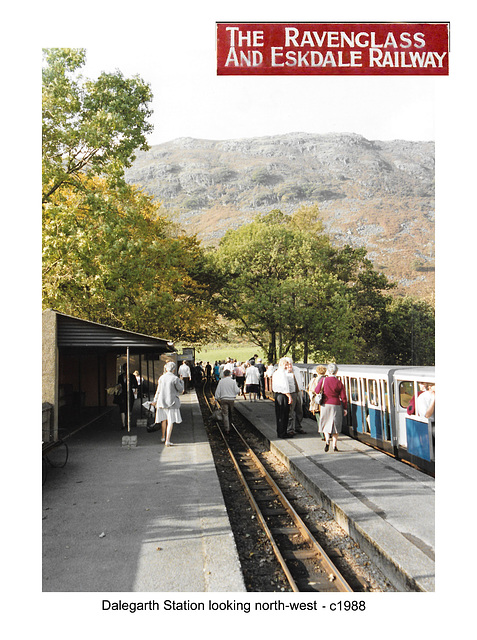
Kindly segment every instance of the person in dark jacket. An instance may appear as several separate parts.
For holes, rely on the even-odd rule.
[[[265,392],[265,374],[266,368],[263,363],[261,358],[257,358],[255,365],[259,372],[260,379],[259,384],[259,391],[258,398],[266,399]]]
[[[118,377],[117,385],[121,385],[121,392],[118,401],[121,417],[122,425],[122,429],[126,428],[126,416],[128,412],[128,392],[127,388],[128,386],[127,365],[125,362],[122,367],[122,372]],[[136,377],[130,373],[129,376],[129,416],[131,416],[135,398],[134,390],[137,394],[138,385]]]

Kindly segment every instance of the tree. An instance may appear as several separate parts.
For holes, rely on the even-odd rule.
[[[353,334],[358,338],[357,348],[354,357],[354,362],[373,364],[386,363],[386,350],[384,345],[382,332],[386,319],[386,310],[389,298],[383,293],[392,289],[395,285],[388,281],[386,277],[375,270],[373,264],[366,256],[365,248],[355,249],[349,246],[339,249],[333,248],[330,252],[328,262],[330,270],[345,284],[348,290],[349,311]]]
[[[389,300],[383,325],[383,347],[385,351],[384,356],[387,362],[400,365],[416,365],[431,366],[435,364],[435,311],[432,305],[425,301],[406,296],[406,297]]]
[[[150,87],[139,77],[127,79],[118,71],[113,74],[102,73],[96,81],[85,80],[76,73],[85,64],[86,54],[84,49],[56,49],[44,49],[42,104],[43,140],[43,202],[48,202],[54,193],[64,186],[83,188],[82,174],[109,176],[115,182],[122,177],[124,170],[135,159],[134,152],[138,149],[148,149],[145,135],[153,128],[146,120],[152,113],[148,106],[152,98]]]
[[[160,215],[160,205],[133,186],[124,185],[120,188],[109,185],[105,178],[83,176],[78,178],[81,188],[63,187],[60,197],[56,196],[54,203],[48,203],[43,209],[43,305],[91,320],[143,333],[166,336],[176,340],[199,342],[205,339],[214,321],[214,315],[208,305],[207,286],[200,281],[202,251],[196,239],[180,235],[174,225],[166,218]]]
[[[301,210],[296,217],[290,217],[277,210],[258,217],[252,222],[226,234],[220,243],[215,256],[217,268],[221,277],[222,288],[213,297],[220,313],[238,323],[249,337],[267,353],[269,361],[275,361],[293,349],[296,358],[311,353],[330,359],[333,354],[343,357],[352,353],[355,340],[351,330],[347,287],[327,267],[331,249],[328,238],[321,233],[322,228],[316,219],[316,208]],[[307,230],[304,224],[305,219],[311,220]]]
[[[119,72],[101,75],[96,81],[85,80],[76,73],[85,64],[85,49],[49,49],[44,51],[43,86],[43,305],[88,319],[135,331],[199,343],[206,338],[215,318],[207,299],[207,264],[197,240],[183,235],[160,211],[160,205],[124,181],[124,169],[132,163],[136,148],[147,149],[145,134],[153,128],[146,120],[151,113],[148,106],[153,94],[147,84],[138,77],[127,79]]]

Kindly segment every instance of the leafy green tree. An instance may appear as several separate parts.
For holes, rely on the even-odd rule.
[[[384,292],[391,290],[395,285],[388,281],[386,277],[375,270],[373,264],[366,256],[365,248],[354,249],[348,245],[340,249],[333,248],[330,252],[328,263],[330,269],[336,277],[347,286],[350,317],[353,333],[357,338],[357,347],[354,357],[354,362],[373,364],[386,363],[386,352],[383,343],[382,329],[386,321],[388,298]]]
[[[226,234],[222,240],[215,255],[217,268],[221,277],[221,290],[216,292],[214,299],[220,313],[238,323],[249,337],[268,354],[268,360],[274,361],[294,349],[294,358],[305,357],[312,353],[324,358],[352,356],[355,340],[351,327],[347,286],[328,269],[331,248],[328,238],[323,234],[316,208],[303,208],[294,216],[290,217],[277,210],[258,217],[252,222]]]
[[[385,362],[401,365],[416,365],[431,366],[435,364],[435,311],[433,305],[425,301],[406,296],[402,298],[396,298],[389,301],[383,326],[383,346]]]
[[[103,73],[96,81],[84,80],[77,72],[85,63],[87,52],[83,49],[44,49],[42,102],[43,142],[43,202],[48,202],[53,194],[64,185],[80,188],[84,185],[81,179],[82,174],[109,176],[112,180],[118,180],[134,159],[134,152],[138,149],[147,149],[146,135],[153,127],[146,120],[152,113],[148,105],[152,98],[150,87],[139,77],[124,78],[120,71],[110,74]]]

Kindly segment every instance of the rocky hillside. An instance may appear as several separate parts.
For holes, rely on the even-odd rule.
[[[364,247],[377,268],[398,284],[398,292],[431,298],[434,290],[434,142],[372,141],[355,134],[316,135],[302,132],[278,136],[218,141],[183,138],[152,147],[148,152],[141,152],[127,174],[127,181],[140,185],[159,200],[189,233],[197,233],[204,243],[217,243],[227,229],[239,227],[259,213],[276,208],[290,214],[302,204],[318,203],[327,234],[336,245],[350,244],[355,247]]]

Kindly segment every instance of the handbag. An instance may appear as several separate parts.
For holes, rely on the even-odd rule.
[[[222,421],[223,419],[222,413],[220,409],[215,409],[212,414],[212,418],[217,421]]]
[[[315,395],[315,403],[319,405],[324,405],[325,403],[324,394],[323,392],[324,388],[324,384],[325,380],[323,378],[323,382],[321,388],[321,392]]]
[[[107,388],[106,389],[107,394],[113,396],[113,403],[116,404],[121,404],[122,386],[119,384],[115,384],[117,385]]]
[[[117,405],[121,404],[122,402],[122,386],[119,384],[117,384],[113,391],[113,403]]]
[[[155,414],[156,409],[155,405],[151,402],[150,401],[146,401],[142,403],[142,406],[145,407],[146,410],[154,414]]]

